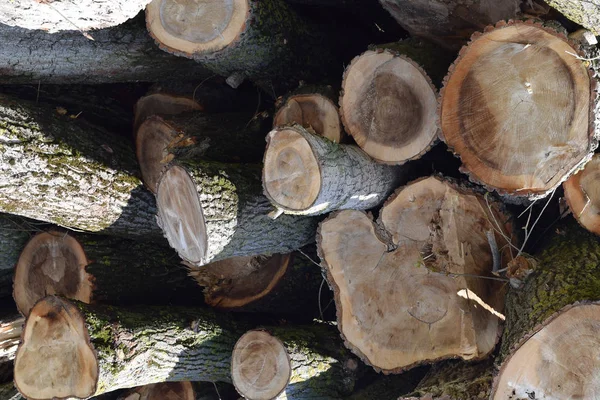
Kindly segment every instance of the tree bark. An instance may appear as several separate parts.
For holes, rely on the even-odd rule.
[[[67,334],[88,336],[90,345],[94,350],[92,363],[98,363],[98,381],[93,390],[95,395],[120,388],[144,385],[158,382],[194,380],[231,382],[231,356],[234,345],[240,336],[255,325],[247,320],[232,320],[228,314],[218,314],[211,310],[178,308],[153,308],[149,307],[126,310],[112,307],[93,306],[49,296],[35,306],[31,315],[37,317],[38,311],[53,310],[65,318],[64,323],[78,324],[82,322],[87,334],[73,330]],[[290,357],[292,368],[291,384],[286,388],[287,399],[339,398],[352,390],[359,367],[357,362],[342,345],[337,334],[330,326],[323,325],[295,326],[272,326],[264,328],[282,341]],[[20,389],[27,375],[34,375],[30,385],[50,379],[52,372],[45,373],[39,379],[27,364],[32,361],[38,363],[42,371],[46,365],[53,364],[57,358],[67,357],[61,348],[51,355],[37,359],[26,338],[18,350],[16,364],[16,382]],[[46,333],[36,330],[32,317],[25,325],[25,338],[43,337]],[[64,386],[66,381],[61,379],[57,386]],[[65,306],[69,316],[60,310]],[[39,316],[44,320],[52,316]],[[76,376],[80,370],[74,370]],[[50,338],[48,343],[54,343]]]
[[[207,20],[207,17],[187,18],[182,24],[175,14],[177,10],[169,9],[162,0],[155,0],[147,7],[146,16],[149,31],[162,48],[171,53],[194,58],[219,75],[232,78],[237,81],[246,77],[274,98],[297,86],[300,80],[315,82],[337,75],[342,61],[337,59],[334,46],[330,48],[324,43],[331,42],[318,28],[305,22],[286,4],[280,0],[249,0],[245,3],[236,3],[231,19],[238,21],[225,24],[228,29],[223,29],[215,36],[191,28],[203,24],[223,25],[222,21]],[[188,15],[197,7],[195,3],[181,13]],[[167,21],[163,27],[163,19],[159,15],[167,15],[172,16],[173,21]],[[187,36],[169,33],[178,30],[186,32]],[[194,36],[194,40],[188,39],[190,35]]]
[[[155,201],[151,193],[143,189],[133,151],[123,140],[83,121],[59,115],[54,110],[42,108],[26,102],[19,102],[6,98],[0,98],[0,121],[5,128],[0,139],[0,181],[0,211],[20,215],[66,227],[88,231],[128,237],[160,238],[161,234],[154,217],[156,210]]]
[[[355,145],[341,145],[311,133],[297,124],[293,126],[277,128],[268,134],[263,171],[263,183],[265,194],[274,206],[288,214],[307,215],[316,215],[342,209],[354,209],[363,210],[373,208],[381,204],[402,181],[402,173],[397,167],[377,163]],[[297,177],[301,171],[302,178]]]
[[[69,31],[52,34],[45,31],[0,25],[0,41],[3,45],[0,60],[0,84],[71,84],[78,83],[93,84],[117,82],[152,81],[171,79],[197,79],[210,76],[210,72],[203,66],[193,61],[172,56],[158,49],[144,28],[142,20],[138,18],[121,25],[92,32],[94,40],[90,40],[77,31]],[[54,2],[54,4],[73,4],[69,2]],[[20,2],[9,2],[6,4],[16,4]]]
[[[201,161],[196,162],[180,160],[177,165],[171,166],[162,176],[157,188],[158,219],[166,238],[182,259],[197,266],[232,257],[264,254],[287,253],[313,241],[317,223],[315,219],[283,215],[275,219],[270,218],[268,214],[274,209],[262,192],[260,177],[260,165],[240,165]]]
[[[569,19],[574,22],[592,31],[593,34],[597,36],[600,35],[600,1],[596,0],[549,0],[545,2],[554,8]]]
[[[395,18],[398,23],[414,37],[423,37],[436,42],[445,47],[456,50],[468,41],[471,34],[501,20],[513,19],[519,15],[521,0],[478,0],[464,4],[449,0],[436,0],[432,1],[418,0],[380,0],[381,5]]]

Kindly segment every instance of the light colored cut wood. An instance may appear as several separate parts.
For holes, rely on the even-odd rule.
[[[458,296],[459,291],[469,289],[496,311],[502,312],[505,285],[491,276],[493,254],[485,232],[492,231],[500,249],[508,247],[500,231],[507,236],[510,228],[505,217],[491,201],[488,206],[480,195],[433,176],[414,182],[398,190],[384,205],[377,224],[364,212],[347,210],[336,213],[321,223],[318,232],[319,251],[327,272],[328,280],[334,291],[338,315],[338,326],[348,347],[376,370],[395,373],[419,364],[443,359],[460,357],[467,360],[484,358],[491,353],[497,343],[501,321],[474,301]]]
[[[148,29],[153,37],[163,46],[173,51],[179,52],[191,57],[196,54],[215,52],[224,48],[235,42],[244,30],[249,13],[249,7],[248,0],[153,0],[146,9],[146,20]]]
[[[121,399],[124,400],[196,400],[195,393],[191,382],[187,381],[180,382],[167,382],[147,385],[129,390]]]
[[[596,234],[600,234],[600,156],[594,155],[590,161],[586,164],[585,168],[572,176],[568,180],[563,183],[565,198],[576,220],[586,229]]]
[[[470,177],[503,194],[541,198],[548,194],[589,159],[596,143],[593,133],[591,90],[593,84],[586,65],[576,57],[576,51],[564,37],[546,28],[526,22],[501,23],[474,38],[472,42],[464,48],[448,75],[441,95],[440,118],[444,141],[461,157],[463,169]]]
[[[232,363],[231,367],[232,381],[238,392],[249,400],[268,400],[276,398],[288,385],[291,375],[291,364],[286,349],[281,341],[267,332],[260,330],[254,330],[246,333],[239,339],[234,348],[232,355]]]
[[[342,129],[338,109],[334,102],[324,95],[317,93],[311,94],[299,94],[290,96],[280,109],[276,113],[273,120],[273,127],[289,125],[296,123],[336,143],[340,143],[344,135]]]
[[[85,271],[88,261],[83,249],[77,240],[63,232],[50,231],[37,234],[27,244],[23,250],[15,269],[14,290],[13,296],[20,312],[25,316],[29,315],[29,311],[38,300],[48,295],[56,294],[89,303],[91,299],[93,285],[91,276]]]
[[[347,132],[354,137],[355,141],[365,152],[378,161],[394,164],[400,164],[419,157],[428,150],[437,138],[437,94],[427,74],[415,63],[407,57],[398,55],[388,50],[369,50],[354,59],[345,72],[342,87],[342,95],[340,99],[340,113]]]
[[[163,93],[155,93],[143,97],[138,100],[135,106],[134,113],[134,136],[137,135],[138,128],[147,118],[153,115],[170,115],[179,114],[183,112],[197,110],[201,111],[204,109],[200,104],[189,97],[174,95]]]
[[[585,303],[572,306],[568,306],[549,319],[530,337],[523,342],[503,365],[494,383],[492,399],[497,400],[512,399],[595,399],[600,397],[600,381],[598,377],[600,366],[600,304]]]
[[[85,398],[92,396],[96,390],[96,384],[98,380],[98,366],[93,347],[90,343],[84,319],[78,309],[71,303],[55,296],[47,296],[33,307],[25,325],[22,340],[16,355],[15,364],[15,385],[24,396],[33,400],[74,397]]]

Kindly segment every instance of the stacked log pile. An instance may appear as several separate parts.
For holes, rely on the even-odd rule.
[[[0,4],[0,107],[0,398],[47,400],[72,398],[105,400],[434,399],[446,400],[598,398],[600,302],[600,205],[597,108],[598,50],[594,47],[600,12],[584,1],[539,1],[305,0],[161,0],[60,2],[27,0]],[[351,21],[327,23],[327,11]],[[400,25],[386,34],[390,20]]]

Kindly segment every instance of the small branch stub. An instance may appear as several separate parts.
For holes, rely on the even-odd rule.
[[[249,400],[268,400],[273,399],[283,392],[288,384],[291,376],[291,363],[285,347],[281,341],[264,330],[254,330],[246,333],[239,339],[234,348],[232,355],[231,375],[234,386],[239,393]]]

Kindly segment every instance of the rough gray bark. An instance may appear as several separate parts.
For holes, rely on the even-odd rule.
[[[151,0],[113,0],[109,2],[98,0],[59,1],[37,0],[4,1],[0,6],[0,23],[12,26],[17,26],[32,30],[40,29],[52,33],[60,31],[85,31],[110,27],[118,25],[135,16],[148,4]]]
[[[3,128],[0,140],[0,211],[24,216],[75,229],[121,236],[160,238],[161,232],[155,221],[155,201],[151,193],[143,189],[133,151],[123,140],[89,124],[84,121],[57,114],[55,110],[47,109],[24,102],[16,102],[8,98],[0,97],[0,124]]]
[[[255,326],[250,320],[232,319],[230,314],[218,314],[209,309],[165,308],[144,307],[126,310],[112,307],[91,306],[76,302],[87,327],[91,343],[96,351],[99,368],[99,378],[95,395],[118,389],[160,382],[193,380],[230,382],[231,354],[236,342],[241,335]],[[352,391],[356,375],[360,370],[357,361],[343,346],[334,327],[314,324],[306,326],[270,326],[265,328],[284,343],[289,354],[293,368],[291,382],[286,389],[287,399],[332,399],[339,398]]]
[[[153,81],[169,79],[199,79],[212,75],[205,67],[193,61],[175,57],[159,50],[148,35],[141,19],[137,18],[121,25],[92,32],[95,41],[89,40],[78,31],[70,31],[51,34],[45,31],[12,27],[0,24],[0,41],[2,45],[0,61],[0,84],[47,84],[51,83],[60,84],[84,83],[89,84],[136,81]],[[71,4],[71,2],[56,2],[52,4]],[[18,0],[7,4],[17,4]]]
[[[14,269],[22,249],[25,245],[30,236],[29,232],[33,227],[27,226],[28,221],[22,218],[0,213],[0,298],[10,297],[12,292],[13,276]]]
[[[596,35],[600,35],[600,0],[546,0],[546,3],[554,8],[574,22],[592,31]]]
[[[487,25],[494,24],[501,20],[515,18],[518,14],[521,0],[478,0],[466,2],[451,0],[380,0],[381,5],[394,17],[399,24],[413,36],[426,38],[448,48],[457,49],[465,43],[473,32],[483,30]]]

